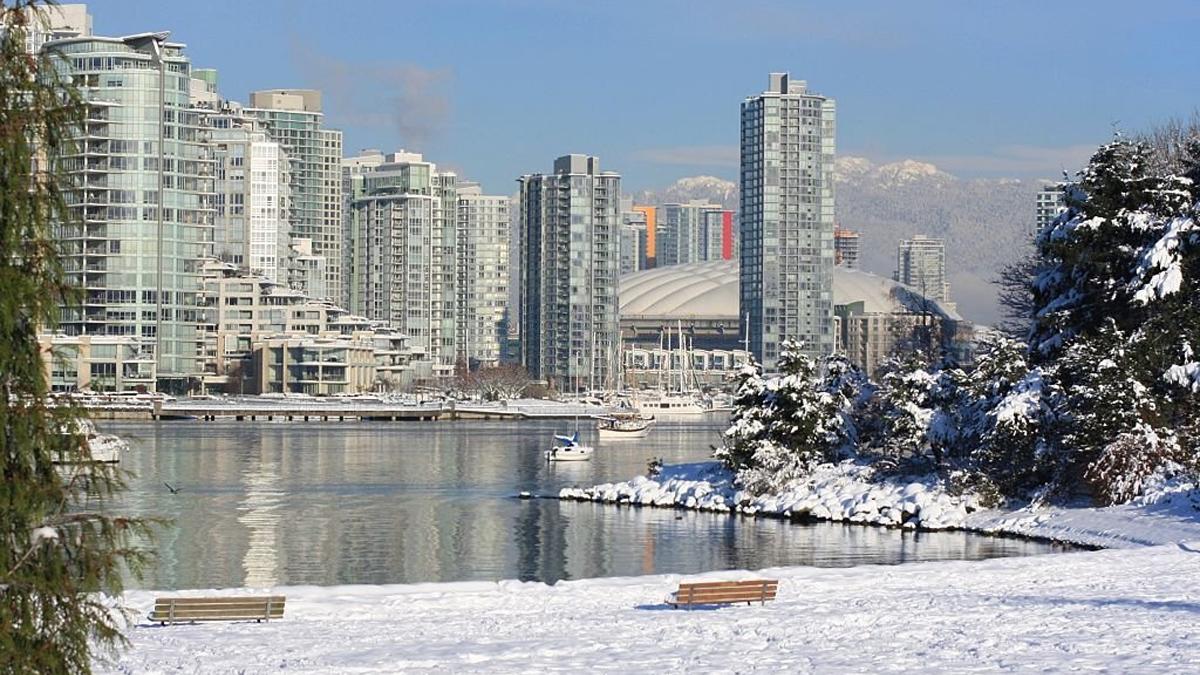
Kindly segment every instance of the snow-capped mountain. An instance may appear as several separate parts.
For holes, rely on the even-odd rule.
[[[635,202],[641,204],[656,204],[678,202],[686,202],[692,200],[705,200],[723,205],[727,208],[736,208],[738,197],[738,185],[734,182],[712,176],[702,175],[681,178],[666,188],[655,191],[642,191],[634,195]]]
[[[889,277],[895,267],[896,247],[900,240],[919,234],[946,239],[952,298],[963,315],[980,323],[993,323],[1000,317],[993,282],[1004,265],[1023,256],[1028,249],[1028,233],[1034,218],[1035,193],[1042,183],[1035,180],[959,178],[923,161],[909,160],[878,164],[862,157],[839,157],[835,162],[836,212],[838,225],[862,233],[862,267],[868,271]],[[637,203],[661,203],[704,198],[736,210],[739,190],[734,182],[711,176],[684,177],[662,190],[636,193]]]

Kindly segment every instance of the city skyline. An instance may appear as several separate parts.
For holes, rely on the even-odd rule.
[[[837,93],[843,109],[838,154],[882,161],[909,158],[927,161],[957,175],[1057,178],[1063,168],[1074,169],[1116,128],[1136,130],[1194,108],[1187,94],[1196,82],[1195,59],[1177,59],[1153,46],[1184,39],[1187,22],[1170,19],[1198,9],[1170,2],[1171,11],[1135,16],[1097,11],[1078,12],[1074,6],[991,8],[935,3],[913,8],[875,4],[855,10],[852,20],[834,21],[829,10],[756,3],[735,11],[714,4],[689,12],[686,26],[677,20],[686,6],[671,1],[636,7],[564,5],[527,0],[492,5],[468,2],[401,8],[370,2],[329,12],[307,5],[209,3],[202,6],[142,2],[91,2],[97,34],[118,35],[150,30],[172,30],[172,39],[186,44],[196,66],[218,68],[227,97],[243,100],[251,90],[274,87],[325,89],[329,127],[345,130],[347,155],[367,147],[403,148],[439,158],[442,165],[479,181],[487,193],[515,193],[515,177],[566,151],[598,154],[623,172],[629,191],[664,186],[680,176],[706,174],[737,178],[737,108],[729,103],[755,93],[762,72],[791,69]],[[603,61],[580,70],[572,59],[545,59],[546,48],[566,43],[595,48],[614,47]],[[1127,36],[1120,49],[1092,52],[1060,39],[1066,24],[1074,35]],[[1042,90],[1058,79],[1071,104],[1029,106],[1011,92]],[[556,86],[544,91],[522,85],[522,64],[533,59],[552,72]],[[524,135],[522,119],[537,118],[538,136]],[[264,22],[280,23],[282,30],[264,33]],[[553,27],[554,45],[544,40]]]

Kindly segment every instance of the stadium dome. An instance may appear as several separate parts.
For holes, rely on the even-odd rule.
[[[621,319],[641,319],[672,320],[704,319],[738,321],[739,303],[739,283],[737,262],[719,260],[665,267],[636,272],[620,278],[619,290]],[[886,278],[857,270],[835,267],[833,278],[834,305],[851,305],[862,302],[861,313],[882,314],[932,311],[946,318],[958,321],[963,320],[953,309],[922,297],[917,290]]]

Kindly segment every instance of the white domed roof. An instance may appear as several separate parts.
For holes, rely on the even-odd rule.
[[[621,278],[619,289],[622,318],[696,319],[701,318],[738,320],[739,306],[739,288],[738,265],[733,261],[718,260],[639,271]],[[956,313],[932,300],[926,300],[914,289],[889,279],[861,271],[835,266],[833,278],[834,305],[847,305],[863,302],[863,313],[884,313],[934,311],[950,319],[962,320]]]

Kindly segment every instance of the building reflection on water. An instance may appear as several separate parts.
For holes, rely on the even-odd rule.
[[[836,566],[1029,554],[1052,550],[1045,544],[951,533],[915,533],[835,524],[803,526],[769,519],[540,499],[513,499],[520,490],[549,495],[564,486],[623,480],[643,472],[648,457],[660,456],[671,462],[704,459],[717,427],[661,427],[637,447],[600,447],[592,462],[546,465],[541,448],[556,429],[555,423],[172,423],[106,423],[104,430],[121,434],[132,443],[122,466],[137,473],[121,507],[128,511],[172,519],[158,537],[159,562],[136,586],[162,589],[243,586],[369,584],[512,578],[552,582],[563,579],[789,565]],[[163,483],[179,488],[173,495]]]

